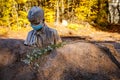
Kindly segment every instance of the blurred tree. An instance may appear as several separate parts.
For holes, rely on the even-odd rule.
[[[14,25],[19,26],[25,27],[30,23],[27,20],[27,13],[29,9],[33,6],[37,6],[35,5],[42,7],[44,9],[45,13],[46,22],[60,22],[64,19],[70,22],[76,23],[77,22],[79,23],[83,21],[87,21],[91,22],[93,21],[101,25],[107,25],[108,23],[108,0],[0,0],[0,25],[5,26],[9,26],[9,27]],[[119,4],[118,7],[118,12],[120,12],[119,8]],[[119,21],[120,23],[120,20]]]
[[[98,0],[98,10],[97,14],[96,23],[97,23],[101,26],[107,26],[108,24],[108,12],[109,14],[108,9],[108,0]]]

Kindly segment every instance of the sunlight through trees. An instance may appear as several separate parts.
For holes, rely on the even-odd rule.
[[[67,20],[69,22],[76,23],[80,23],[84,21],[89,22],[93,22],[98,24],[102,26],[106,25],[110,23],[116,24],[120,23],[120,1],[118,0],[33,0],[0,0],[0,26],[4,26],[9,27],[13,26],[18,27],[25,27],[29,26],[29,23],[27,19],[27,13],[29,9],[33,6],[39,6],[43,8],[45,12],[45,16],[46,22],[52,23],[55,22],[59,23],[63,21],[61,20]]]

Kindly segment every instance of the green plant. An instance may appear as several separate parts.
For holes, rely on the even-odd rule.
[[[38,48],[33,48],[35,49],[31,50],[31,52],[29,52],[26,56],[26,58],[21,61],[24,62],[24,63],[29,65],[32,64],[36,67],[39,67],[39,65],[36,61],[34,64],[34,60],[35,61],[39,58],[44,54],[57,48],[61,47],[67,43],[63,42],[61,43],[48,46],[45,48],[40,49]]]
[[[74,30],[78,30],[79,29],[79,25],[78,24],[74,24],[70,23],[72,24],[68,24],[67,28]]]

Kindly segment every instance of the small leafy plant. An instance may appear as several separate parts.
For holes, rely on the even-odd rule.
[[[39,67],[39,64],[35,62],[35,63],[33,62],[42,56],[44,54],[57,48],[61,47],[67,43],[63,42],[62,43],[51,45],[47,46],[47,47],[42,49],[36,48],[35,48],[25,56],[27,57],[21,61],[24,62],[24,63],[29,65],[32,64],[36,67]]]

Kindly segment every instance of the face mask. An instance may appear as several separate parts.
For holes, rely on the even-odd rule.
[[[31,26],[34,30],[38,30],[42,28],[43,27],[42,24],[37,24],[39,25],[31,25]]]

